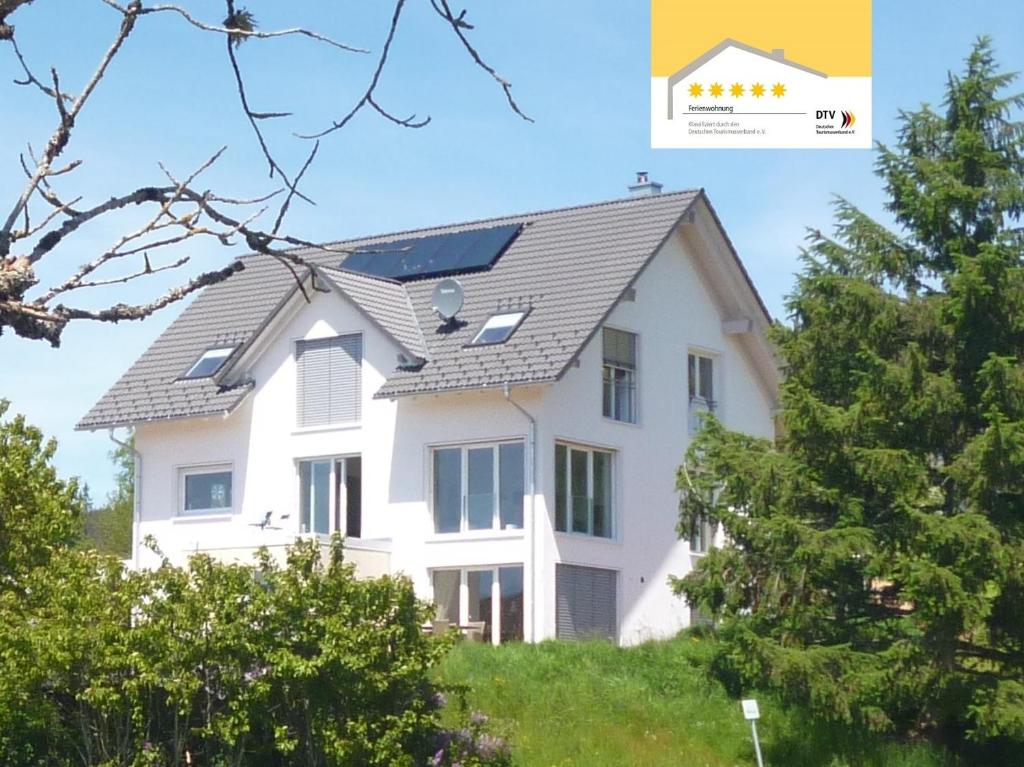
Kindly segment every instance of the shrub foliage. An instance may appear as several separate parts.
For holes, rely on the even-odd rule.
[[[150,571],[126,572],[118,558],[76,546],[84,500],[75,483],[60,481],[50,463],[55,446],[18,416],[0,425],[0,764],[57,767],[135,767],[173,765],[288,767],[341,767],[450,765],[462,757],[464,765],[507,765],[507,749],[495,747],[478,722],[448,733],[440,725],[441,696],[430,680],[430,670],[450,648],[450,639],[426,637],[421,629],[432,608],[416,599],[410,580],[401,576],[359,580],[344,559],[342,540],[335,539],[327,553],[315,541],[297,541],[282,564],[262,550],[252,565],[224,564],[198,554],[183,568],[166,563]]]

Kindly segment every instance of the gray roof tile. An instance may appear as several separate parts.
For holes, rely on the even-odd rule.
[[[332,250],[297,251],[331,281],[406,350],[426,361],[418,370],[392,370],[377,397],[556,381],[699,195],[700,191],[683,191],[351,240],[331,245]],[[215,379],[177,380],[207,347],[251,343],[274,314],[296,291],[292,273],[268,257],[246,256],[246,268],[224,282],[205,289],[83,418],[78,429],[93,429],[156,420],[221,414],[236,407],[252,386],[223,387]],[[464,323],[456,332],[445,332],[430,303],[437,277],[400,283],[347,272],[338,268],[342,257],[335,250],[381,244],[399,239],[514,223],[524,224],[522,231],[490,271],[459,275],[466,297],[458,318]],[[475,347],[466,345],[492,312],[527,306],[532,311],[505,344]]]

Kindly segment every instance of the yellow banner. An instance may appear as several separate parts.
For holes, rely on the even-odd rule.
[[[782,49],[786,58],[833,77],[869,77],[871,73],[871,0],[668,0],[652,0],[652,77],[669,77],[728,38],[768,51]]]

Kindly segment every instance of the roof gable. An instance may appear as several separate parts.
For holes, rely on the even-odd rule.
[[[345,296],[404,350],[424,364],[394,370],[376,395],[380,398],[531,383],[549,383],[559,379],[614,306],[684,218],[690,218],[702,191],[685,191],[351,240],[332,244],[330,250],[310,249],[298,252],[331,287]],[[235,408],[249,389],[222,383],[233,379],[228,369],[219,379],[183,383],[175,380],[202,349],[228,340],[244,345],[247,357],[259,351],[252,345],[299,290],[293,276],[270,258],[251,256],[244,259],[247,268],[225,282],[207,288],[163,334],[81,421],[77,428],[92,429],[158,419],[220,414]],[[436,278],[399,283],[341,270],[339,250],[364,248],[401,238],[448,233],[504,224],[522,224],[522,231],[491,269],[458,276],[466,297],[456,325],[442,323],[430,305]],[[505,343],[483,346],[467,345],[491,314],[520,308],[530,310],[522,323]]]

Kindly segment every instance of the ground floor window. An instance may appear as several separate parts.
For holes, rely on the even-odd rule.
[[[300,531],[327,534],[339,532],[348,537],[361,538],[361,458],[357,456],[325,458],[298,461],[300,484]]]
[[[523,640],[523,622],[524,606],[523,569],[521,565],[432,570],[432,579],[437,618],[467,630],[480,629],[485,641],[495,643]]]
[[[613,570],[568,564],[556,564],[556,634],[558,638],[575,639],[593,637],[600,637],[614,640],[617,636],[617,572]]]

